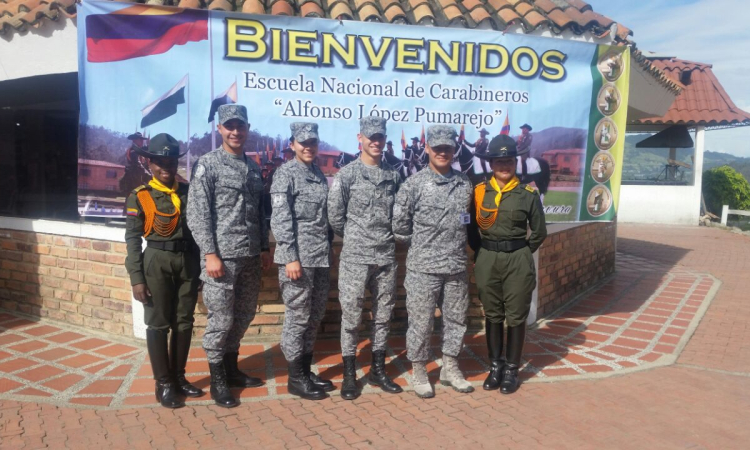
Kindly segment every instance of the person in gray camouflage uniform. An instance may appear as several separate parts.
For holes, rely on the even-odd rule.
[[[281,339],[281,348],[289,367],[288,389],[290,393],[306,399],[319,400],[326,397],[326,392],[335,389],[329,380],[323,380],[311,372],[314,345],[318,327],[324,315],[330,285],[329,276],[330,243],[326,201],[328,192],[327,180],[314,161],[318,153],[318,126],[314,123],[295,122],[290,125],[294,140],[291,145],[296,157],[276,170],[271,188],[272,207],[271,228],[277,243],[273,261],[279,265],[279,283],[282,298],[286,308]]]
[[[468,178],[451,167],[456,145],[456,132],[452,127],[441,125],[428,127],[426,137],[426,151],[429,157],[429,167],[408,178],[397,194],[394,210],[393,229],[396,239],[411,242],[406,263],[407,271],[404,285],[407,293],[408,328],[407,333],[407,356],[413,365],[413,380],[416,394],[423,398],[434,397],[434,391],[427,378],[426,363],[430,357],[430,336],[433,328],[436,305],[441,308],[443,324],[443,365],[440,374],[441,383],[463,393],[472,392],[474,388],[464,378],[458,366],[457,358],[462,348],[466,324],[466,314],[469,302],[467,267],[467,225],[470,221],[469,211],[472,194],[472,185]]]
[[[359,389],[356,382],[356,353],[365,289],[368,288],[372,295],[372,363],[368,378],[369,383],[376,385],[386,392],[399,393],[403,390],[385,374],[386,341],[388,336],[393,308],[395,304],[396,279],[395,242],[391,224],[393,204],[401,181],[399,173],[382,159],[386,135],[386,119],[369,115],[360,120],[360,132],[358,136],[362,149],[360,157],[344,167],[336,174],[328,198],[328,218],[334,232],[344,238],[339,267],[339,299],[342,311],[341,343],[344,366],[344,377],[341,394],[344,399],[353,400],[359,396]]]
[[[262,270],[270,267],[268,229],[264,218],[263,183],[259,166],[244,154],[243,146],[247,138],[249,126],[246,107],[232,104],[220,106],[218,110],[218,129],[223,141],[219,148],[202,156],[195,166],[190,185],[187,215],[188,225],[201,251],[201,279],[204,283],[203,301],[208,311],[208,321],[203,340],[211,374],[211,396],[220,407],[232,407],[238,404],[229,387],[255,387],[263,384],[260,379],[248,376],[238,369],[240,341],[255,315]]]

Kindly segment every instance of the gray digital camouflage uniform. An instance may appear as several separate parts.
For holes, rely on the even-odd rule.
[[[260,169],[252,159],[234,156],[220,147],[200,158],[191,178],[187,215],[188,225],[200,249],[202,257],[200,278],[204,282],[203,301],[208,310],[208,321],[203,341],[209,363],[221,363],[224,353],[238,352],[240,341],[255,315],[261,275],[260,253],[269,249],[268,231],[263,212],[263,186]],[[205,256],[209,253],[214,253],[221,258],[225,268],[225,276],[216,279],[209,277],[205,269]]]
[[[468,213],[472,194],[472,186],[468,178],[461,173],[453,171],[447,176],[442,176],[428,167],[407,179],[398,192],[394,209],[393,230],[397,239],[411,242],[407,257],[407,273],[405,281],[407,296],[408,327],[407,334],[407,356],[411,361],[424,362],[430,358],[430,339],[436,306],[441,307],[443,322],[443,343],[442,350],[445,355],[456,356],[460,353],[466,328],[466,313],[469,302],[466,268],[467,262],[467,225],[463,224]]]
[[[312,353],[318,327],[323,317],[330,284],[329,277],[329,259],[330,243],[328,237],[327,201],[328,187],[327,180],[317,165],[313,164],[309,167],[294,158],[277,169],[271,188],[272,207],[271,227],[276,243],[274,262],[279,265],[279,281],[281,294],[286,308],[281,340],[281,349],[287,361],[294,361],[304,354]],[[293,281],[286,276],[285,265],[299,260],[304,271],[302,277]]]
[[[394,200],[401,181],[399,173],[383,161],[380,166],[368,166],[358,159],[343,168],[335,176],[328,198],[328,215],[331,226],[336,234],[344,238],[339,267],[339,299],[342,309],[341,342],[343,356],[355,356],[365,290],[369,289],[373,299],[372,304],[372,351],[385,350],[395,298],[396,282],[395,241],[391,225]]]

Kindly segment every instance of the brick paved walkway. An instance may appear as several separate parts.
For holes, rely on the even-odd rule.
[[[277,345],[248,345],[242,348],[242,367],[266,381],[266,387],[239,391],[243,405],[230,411],[217,408],[204,396],[182,410],[170,411],[153,406],[153,383],[143,347],[136,344],[93,337],[59,324],[34,322],[6,313],[0,314],[0,448],[74,447],[153,448],[213,448],[231,446],[274,448],[394,448],[422,446],[462,448],[501,448],[518,446],[574,448],[744,448],[750,440],[750,432],[744,424],[750,401],[750,338],[747,270],[750,263],[750,239],[718,229],[620,226],[617,275],[530,333],[525,350],[524,387],[512,397],[479,390],[467,396],[439,387],[436,398],[422,401],[409,392],[390,396],[368,388],[356,402],[343,402],[337,394],[321,402],[304,402],[286,395],[285,365]],[[469,336],[460,364],[475,385],[480,385],[486,368],[483,336]],[[341,380],[341,358],[336,341],[320,341],[316,371],[337,381]],[[410,381],[402,338],[393,338],[388,371],[408,390]],[[188,365],[189,378],[206,387],[208,379],[204,352],[195,347]],[[360,358],[360,376],[367,375],[369,351]],[[440,365],[437,360],[431,364],[431,375],[436,379]]]

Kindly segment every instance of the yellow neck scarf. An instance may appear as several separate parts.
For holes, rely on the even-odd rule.
[[[486,183],[481,183],[475,187],[475,197],[476,217],[479,227],[484,230],[488,230],[495,222],[498,212],[500,203],[502,199],[502,194],[510,191],[519,185],[519,180],[516,176],[501,189],[497,183],[495,177],[491,177],[490,184],[497,193],[494,200],[496,207],[495,209],[488,209],[484,208],[483,203],[485,193]],[[485,216],[482,214],[484,213],[488,214]]]
[[[495,205],[499,207],[499,202],[500,204],[502,198],[502,194],[508,192],[518,186],[520,182],[518,178],[515,176],[501,189],[498,184],[495,177],[493,176],[490,181],[491,186],[495,189],[497,193],[495,199]]]
[[[164,193],[170,195],[173,204],[175,208],[176,213],[179,214],[181,206],[181,201],[176,192],[178,188],[179,184],[176,179],[172,188],[170,189],[154,178],[148,183],[153,189]]]

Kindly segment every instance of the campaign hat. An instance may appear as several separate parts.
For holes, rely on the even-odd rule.
[[[491,140],[489,144],[487,153],[475,153],[475,156],[485,160],[489,160],[497,158],[505,158],[516,157],[518,156],[517,152],[516,143],[514,139],[507,135],[498,135]]]
[[[522,129],[526,128],[527,129],[530,131],[532,131],[533,128],[528,124],[524,123],[526,124],[524,124],[520,127],[518,128]]]
[[[157,157],[179,158],[185,155],[188,152],[180,153],[180,146],[178,141],[170,135],[166,133],[160,133],[153,137],[146,148],[138,148],[133,150],[140,155],[148,158]]]

